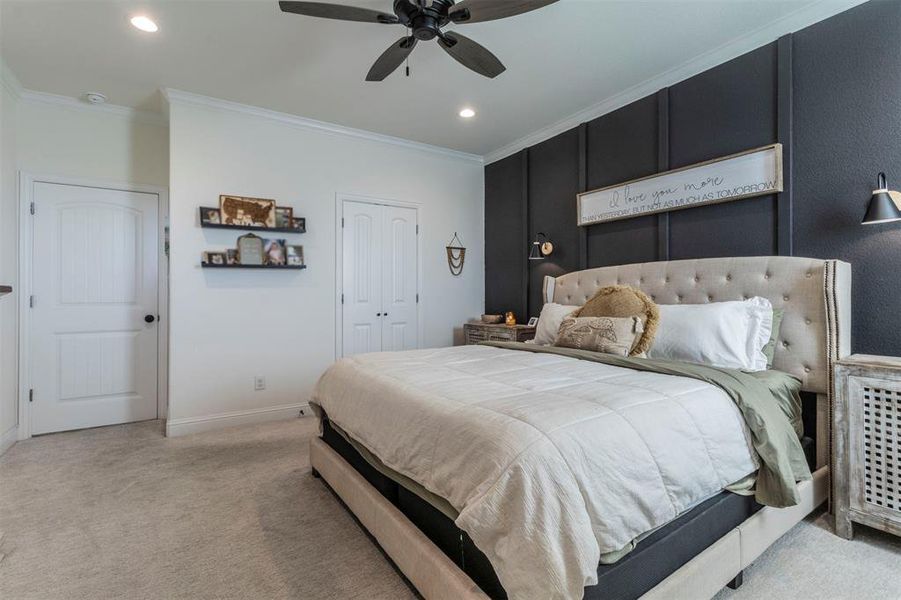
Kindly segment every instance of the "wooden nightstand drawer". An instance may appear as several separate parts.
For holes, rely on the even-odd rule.
[[[464,328],[465,345],[476,344],[483,341],[496,341],[523,342],[534,338],[536,328],[523,325],[509,326],[502,324],[465,323]]]

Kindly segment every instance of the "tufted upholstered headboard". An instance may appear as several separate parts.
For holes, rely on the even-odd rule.
[[[546,276],[544,284],[544,299],[563,304],[582,305],[601,287],[617,284],[630,285],[645,292],[658,304],[700,303],[747,299],[754,296],[769,298],[775,308],[784,308],[784,316],[776,346],[773,367],[801,378],[803,390],[832,396],[832,368],[834,361],[850,354],[850,332],[851,266],[846,262],[795,257],[770,256],[700,259],[644,263],[597,268],[574,272],[554,278]]]

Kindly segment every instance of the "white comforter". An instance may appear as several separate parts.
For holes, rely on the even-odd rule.
[[[699,502],[758,469],[749,431],[734,403],[717,387],[693,379],[642,372],[559,356],[479,346],[460,347],[362,355],[337,361],[321,378],[312,397],[340,427],[391,467],[447,500],[460,512],[456,522],[487,556],[511,599],[582,598],[584,586],[595,584],[600,554],[621,549],[636,537],[662,525]]]

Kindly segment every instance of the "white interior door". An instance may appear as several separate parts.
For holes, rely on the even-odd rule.
[[[158,195],[152,194],[37,182],[34,186],[33,249],[30,377],[33,389],[32,432],[36,434],[157,418],[158,330]]]
[[[343,204],[342,279],[343,302],[342,307],[342,347],[344,356],[367,352],[413,349],[419,347],[418,299],[417,209],[359,201],[345,200]]]
[[[380,252],[382,246],[383,220],[382,206],[361,202],[345,201],[343,205],[343,325],[342,344],[344,356],[381,350],[382,342],[381,318],[382,284],[382,262]]]
[[[414,349],[418,347],[417,296],[417,273],[416,210],[412,208],[389,206],[383,206],[383,250],[382,329],[382,350],[393,351]]]

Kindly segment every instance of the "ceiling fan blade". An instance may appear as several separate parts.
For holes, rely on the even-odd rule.
[[[465,0],[454,5],[448,16],[454,23],[473,23],[494,20],[513,16],[541,8],[559,0]]]
[[[349,6],[326,3],[322,2],[290,1],[283,0],[279,2],[280,9],[284,12],[316,17],[349,21],[389,24],[395,24],[399,22],[398,18],[394,15],[374,10]]]
[[[401,38],[382,53],[372,66],[366,77],[366,81],[382,81],[402,64],[413,49],[417,42],[416,38],[411,36]]]
[[[486,77],[493,78],[505,71],[505,67],[498,58],[485,48],[476,42],[456,32],[447,32],[438,40],[441,47],[457,61],[468,68]]]

